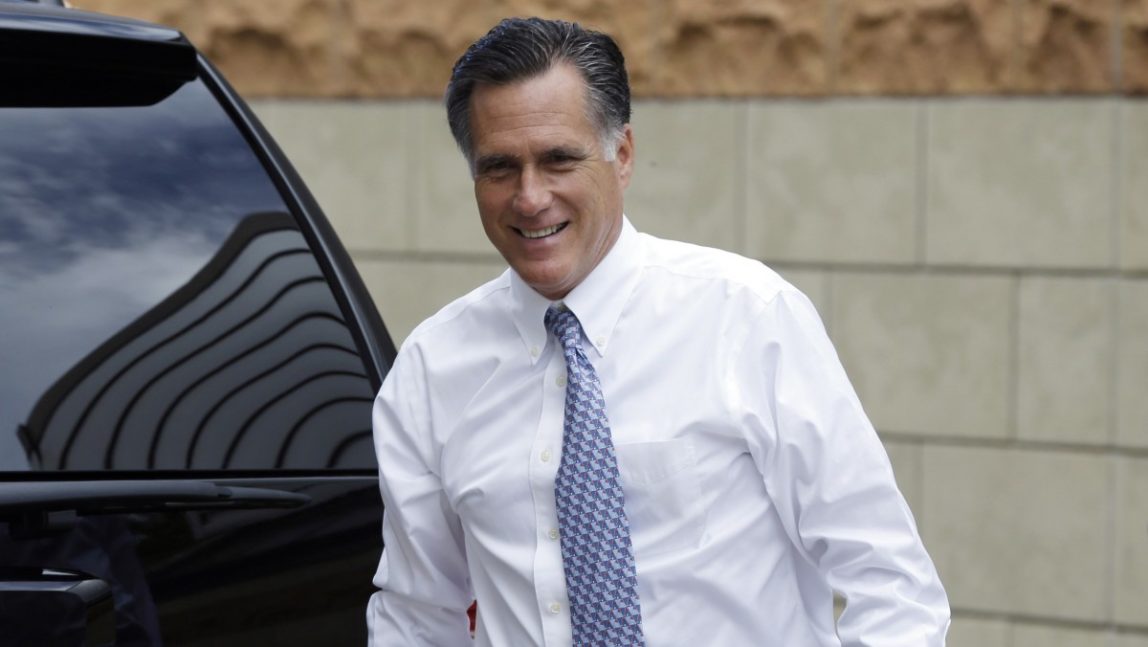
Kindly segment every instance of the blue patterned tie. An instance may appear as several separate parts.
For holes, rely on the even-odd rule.
[[[582,327],[573,312],[552,305],[545,314],[545,325],[562,345],[568,372],[562,454],[555,485],[557,513],[561,535],[561,547],[572,619],[573,645],[645,646],[642,630],[635,563],[620,476],[600,384],[596,372],[581,347]]]

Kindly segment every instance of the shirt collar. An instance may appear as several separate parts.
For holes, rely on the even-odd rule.
[[[600,357],[604,355],[615,326],[638,281],[643,261],[640,238],[629,220],[623,215],[622,228],[618,239],[607,254],[582,282],[561,301],[578,317],[587,338]],[[540,358],[550,336],[544,325],[544,315],[551,302],[527,285],[515,272],[510,271],[512,319],[534,363]]]

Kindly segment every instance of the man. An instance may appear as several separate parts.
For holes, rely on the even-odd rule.
[[[628,85],[622,55],[610,38],[565,22],[514,19],[502,22],[468,50],[455,66],[446,97],[450,127],[472,170],[476,200],[486,234],[511,269],[448,306],[419,326],[404,344],[374,406],[374,429],[384,504],[384,549],[368,614],[373,645],[467,645],[466,608],[477,598],[477,645],[763,645],[797,647],[837,645],[942,646],[948,623],[947,600],[881,447],[807,298],[766,267],[733,254],[639,235],[623,215],[623,192],[631,180],[634,156]],[[834,590],[848,600],[835,631],[833,616]]]

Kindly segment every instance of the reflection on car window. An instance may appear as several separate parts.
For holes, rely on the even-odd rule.
[[[252,151],[204,86],[193,81],[156,106],[115,108],[0,108],[0,367],[0,469],[261,469],[279,467],[371,466],[368,429],[370,388],[352,338],[306,242]]]

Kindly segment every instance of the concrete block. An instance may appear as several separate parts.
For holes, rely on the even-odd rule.
[[[407,203],[409,183],[404,134],[408,129],[409,111],[404,104],[264,100],[251,104],[260,119],[287,155],[318,201],[345,245],[352,250],[403,250],[411,248],[413,241],[411,215]]]
[[[749,108],[747,221],[747,236],[750,254],[771,260],[906,263],[915,259],[918,171],[916,148],[918,108],[912,101],[837,101],[829,103],[786,102],[775,104],[755,104]]]
[[[1142,458],[1118,458],[1116,484],[1117,503],[1116,508],[1115,557],[1116,561],[1114,591],[1115,608],[1114,617],[1117,622],[1148,629],[1148,459]]]
[[[1119,289],[1118,315],[1117,386],[1117,445],[1148,448],[1148,354],[1148,279],[1129,279],[1122,282]]]
[[[498,262],[439,262],[411,260],[358,259],[356,264],[397,347],[418,324],[450,302],[499,274],[505,269],[505,265]]]
[[[680,101],[666,103],[642,102],[635,105],[632,123],[635,136],[635,167],[632,181],[625,195],[625,211],[638,229],[657,236],[740,252],[744,251],[742,207],[744,188],[744,167],[743,163],[745,104],[707,101]]]
[[[1113,102],[1106,100],[1062,99],[1058,101],[989,99],[930,103],[929,110],[926,261],[939,264],[1022,267],[1110,268],[1113,264],[1112,236],[1113,180],[1112,156]]]
[[[1006,437],[1009,433],[1010,337],[1014,281],[1004,277],[858,273],[834,275],[832,286],[833,331],[838,352],[875,426],[882,431],[977,437]]]
[[[1111,632],[1103,629],[1083,629],[1025,624],[1018,624],[1014,626],[1012,647],[1110,647]]]
[[[1120,233],[1120,258],[1122,268],[1128,270],[1148,270],[1148,106],[1142,101],[1121,101],[1120,140],[1121,144],[1120,193],[1121,228]]]
[[[1109,569],[1110,460],[1100,455],[979,447],[925,447],[923,451],[923,502],[929,518],[922,534],[949,594],[951,604],[956,608],[1097,622],[1109,619]]]
[[[946,647],[1013,647],[1011,640],[1011,625],[1006,621],[964,617],[955,614],[952,621],[946,643]]]
[[[1148,647],[1148,635],[1144,634],[1119,634],[1113,639],[1112,647]]]
[[[1053,278],[1033,277],[1020,280],[1018,388],[1018,434],[1020,438],[1045,441],[1104,444],[1109,442],[1112,424],[1114,283],[1105,278]]]
[[[412,112],[407,142],[407,161],[411,169],[410,187],[416,249],[422,251],[475,253],[496,256],[497,252],[486,237],[475,202],[473,184],[467,163],[454,142],[447,125],[445,108],[438,102],[419,101],[409,104]]]

